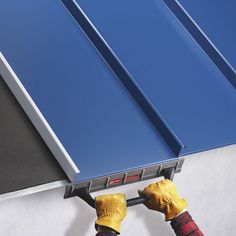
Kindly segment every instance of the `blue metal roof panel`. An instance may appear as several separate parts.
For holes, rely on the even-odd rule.
[[[89,19],[99,33],[120,60],[149,100],[160,113],[169,126],[186,147],[182,151],[182,155],[196,152],[231,144],[236,142],[236,137],[235,133],[236,125],[236,111],[235,107],[236,101],[236,91],[228,82],[216,66],[178,20],[163,1],[153,0],[146,2],[132,0],[126,1],[107,1],[75,0],[78,4],[77,8],[81,8],[84,13]],[[104,51],[97,47],[101,54],[107,59]],[[76,19],[76,11],[70,9],[74,16]],[[83,24],[79,25],[86,31]],[[96,37],[94,41],[96,45]]]
[[[80,171],[73,181],[80,181],[117,172],[170,160],[176,157],[159,133],[154,129],[151,123],[109,68],[59,1],[6,0],[1,2],[0,15],[0,49],[18,76],[20,80]]]
[[[236,6],[236,2],[234,1],[215,0],[214,2],[201,0],[178,0],[188,13],[218,49],[234,68],[236,71],[236,49],[235,45],[236,39],[236,32],[235,27],[236,17],[235,12]]]
[[[236,90],[236,72],[234,67],[230,64],[222,53],[212,42],[193,19],[178,1],[172,0],[163,0],[172,12],[187,30],[191,35],[194,39],[205,52],[213,62],[219,69],[230,83]],[[214,32],[214,23],[211,28]],[[231,48],[232,45],[233,48],[233,43],[231,46],[226,46]],[[222,33],[223,31],[220,30]]]
[[[18,76],[21,82],[45,118],[69,155],[81,172],[72,181],[79,181],[146,166],[175,159],[177,154],[183,155],[231,144],[236,142],[236,108],[236,91],[181,23],[163,1],[152,0],[145,2],[131,0],[127,1],[116,1],[64,0],[76,21],[80,23],[80,28],[59,1],[4,0],[1,4],[0,15],[0,49]],[[86,32],[86,37],[81,28]]]

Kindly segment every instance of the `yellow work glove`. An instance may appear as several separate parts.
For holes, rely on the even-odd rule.
[[[97,225],[104,226],[108,227],[114,230],[118,233],[120,233],[121,223],[127,213],[127,209],[125,195],[123,194],[108,194],[110,195],[105,195],[96,197],[95,200],[96,201],[95,205],[97,213],[98,219],[97,217],[96,223]]]
[[[145,196],[150,199],[150,200],[145,203],[146,207],[149,209],[161,212],[165,214],[165,220],[167,221],[171,220],[177,216],[179,214],[186,208],[187,204],[186,200],[181,198],[180,197],[177,192],[175,184],[171,181],[166,179],[156,183],[152,184],[151,184],[142,191],[139,191],[140,196]]]

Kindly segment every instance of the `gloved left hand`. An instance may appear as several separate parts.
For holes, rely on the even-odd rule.
[[[95,205],[98,217],[96,221],[96,225],[98,225],[108,227],[114,230],[118,233],[120,233],[121,223],[127,213],[127,209],[125,195],[123,194],[110,194],[108,195],[104,195],[96,197],[95,200],[96,201]]]

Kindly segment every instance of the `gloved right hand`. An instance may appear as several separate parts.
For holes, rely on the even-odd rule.
[[[159,182],[152,184],[151,184],[142,191],[138,191],[140,196],[145,196],[150,199],[150,200],[145,203],[146,207],[149,209],[161,212],[165,214],[165,217],[166,221],[172,220],[174,218],[186,208],[187,204],[186,200],[181,198],[180,197],[177,192],[175,184],[171,181],[167,179],[166,179]]]

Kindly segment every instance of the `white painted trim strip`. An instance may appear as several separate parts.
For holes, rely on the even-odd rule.
[[[0,73],[3,78],[14,95],[28,116],[53,154],[71,181],[74,182],[76,176],[79,172],[79,170],[63,146],[57,137],[36,105],[33,100],[30,96],[13,70],[1,52],[0,53]]]

